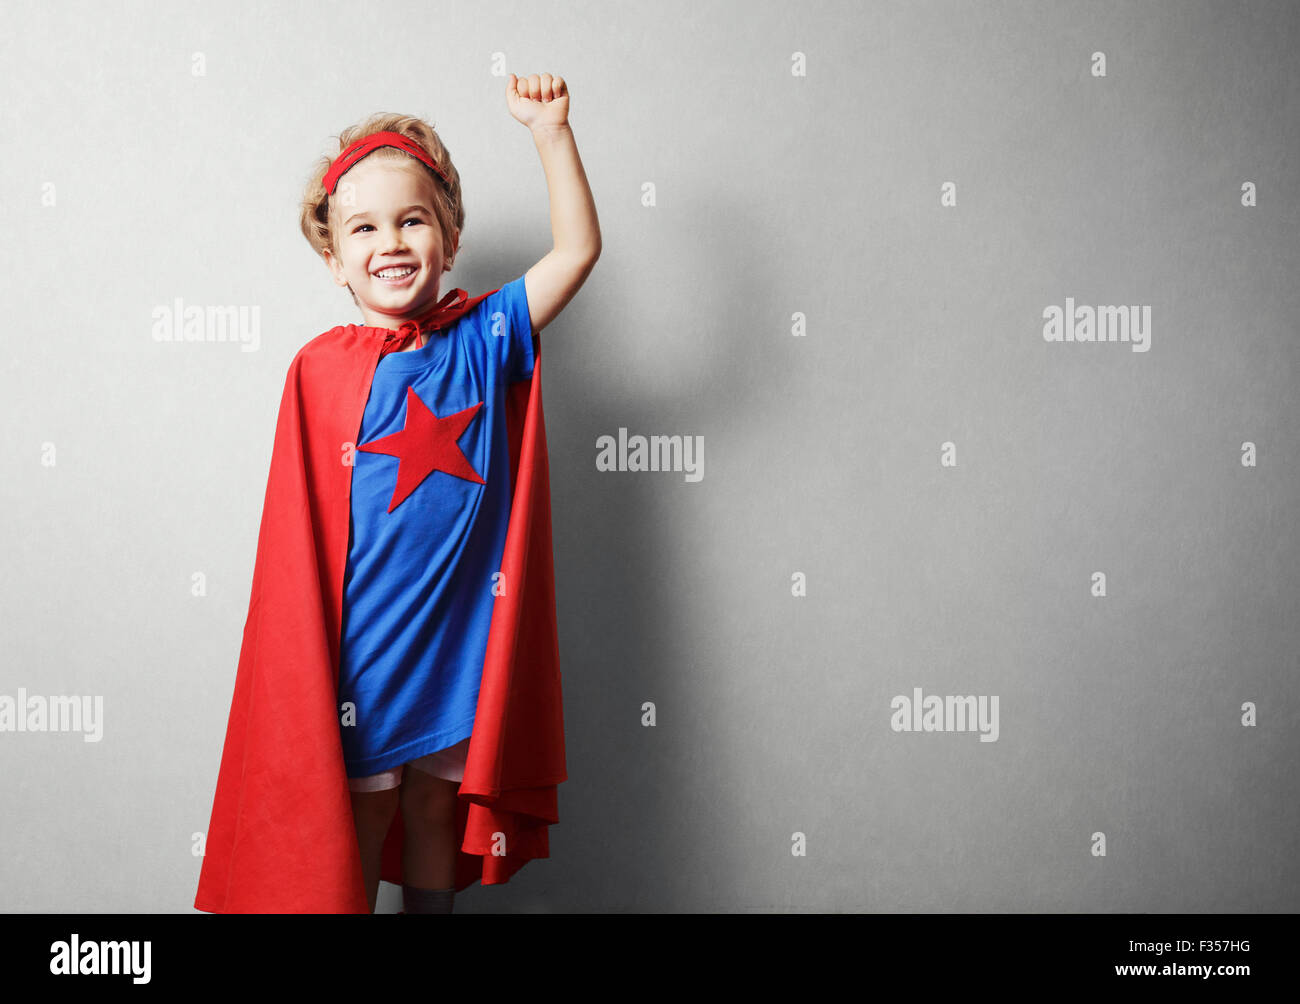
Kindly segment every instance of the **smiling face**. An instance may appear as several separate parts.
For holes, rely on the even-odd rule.
[[[403,321],[415,319],[438,302],[441,275],[449,267],[445,262],[455,254],[457,234],[445,258],[441,228],[433,208],[433,179],[424,167],[411,160],[410,165],[364,159],[344,174],[330,205],[330,221],[335,250],[325,252],[325,260],[338,285],[351,287],[368,326],[398,328]]]

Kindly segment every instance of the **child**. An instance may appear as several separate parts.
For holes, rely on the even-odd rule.
[[[568,91],[561,77],[509,75],[506,92],[509,111],[533,134],[549,189],[554,248],[515,281],[471,299],[458,289],[439,300],[440,277],[453,266],[465,217],[458,172],[433,128],[417,118],[379,114],[340,135],[340,154],[319,164],[302,205],[301,227],[339,285],[348,287],[365,320],[314,339],[295,359],[281,408],[245,638],[197,904],[198,909],[329,909],[321,903],[355,903],[348,884],[356,872],[342,849],[331,808],[288,818],[274,763],[286,754],[308,757],[315,742],[331,746],[322,756],[334,763],[341,747],[366,907],[373,912],[380,878],[401,875],[405,913],[451,912],[455,889],[468,884],[463,848],[503,838],[519,818],[553,821],[544,803],[564,771],[539,763],[539,745],[514,715],[558,716],[558,660],[532,659],[541,677],[529,682],[512,647],[554,648],[544,433],[540,428],[539,332],[562,310],[588,276],[602,248],[595,208],[568,121]],[[322,691],[318,658],[301,671],[301,635],[276,635],[304,621],[298,600],[274,608],[274,597],[314,581],[324,595],[310,602],[308,623],[322,622],[337,673],[334,700],[338,743],[330,745],[310,711]],[[301,874],[305,887],[287,899],[251,889],[241,875],[275,869],[283,885],[285,860],[254,849],[284,840],[283,854],[313,854],[322,844],[337,854],[343,876]],[[519,826],[503,855],[545,856],[545,837]],[[250,722],[259,708],[285,711],[292,693],[295,734],[265,737],[283,726]],[[326,767],[292,795],[313,791],[333,808],[338,795]],[[550,610],[531,620],[510,590],[550,599]],[[342,445],[350,478],[345,499],[327,456]],[[516,799],[501,795],[506,754],[515,756]],[[350,440],[332,439],[328,424],[348,421],[365,401]],[[307,516],[310,536],[285,558],[281,536],[300,537]],[[522,861],[492,862],[494,881],[503,881]],[[347,524],[346,568],[338,569],[339,527]]]

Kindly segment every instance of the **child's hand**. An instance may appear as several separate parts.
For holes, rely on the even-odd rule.
[[[521,78],[512,73],[507,80],[506,98],[510,112],[518,121],[535,131],[541,128],[552,127],[566,124],[569,104],[568,92],[563,78],[549,74],[533,75]]]

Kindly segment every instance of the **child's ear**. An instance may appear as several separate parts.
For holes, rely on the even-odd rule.
[[[347,286],[348,284],[342,265],[328,249],[323,254],[326,265],[337,285],[343,286]]]

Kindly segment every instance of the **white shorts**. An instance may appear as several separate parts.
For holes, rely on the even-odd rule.
[[[468,737],[459,743],[373,775],[348,779],[350,791],[371,792],[391,789],[400,785],[405,766],[410,766],[426,774],[456,782],[462,781],[470,739]]]

